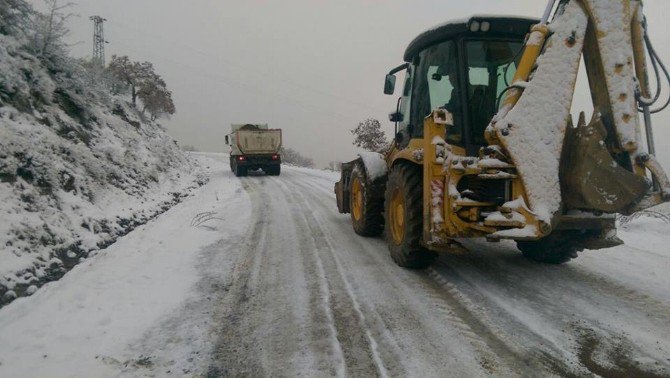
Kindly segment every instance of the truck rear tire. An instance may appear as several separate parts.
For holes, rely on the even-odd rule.
[[[384,225],[383,208],[384,210],[383,183],[383,179],[373,183],[368,181],[366,172],[362,162],[357,162],[352,170],[350,178],[350,212],[353,228],[356,233],[362,236],[377,236],[381,235]]]
[[[536,241],[517,241],[517,247],[527,259],[537,262],[556,265],[565,263],[578,256],[578,253],[584,249],[574,243],[580,243],[580,236],[578,232],[560,231],[556,231],[544,238]]]
[[[247,167],[236,165],[235,166],[234,172],[237,177],[242,177],[247,176]]]
[[[423,202],[422,171],[420,167],[405,163],[399,163],[390,170],[386,186],[385,199],[385,219],[386,239],[392,259],[401,267],[416,269],[426,269],[438,255],[426,249],[420,244],[423,230]]]

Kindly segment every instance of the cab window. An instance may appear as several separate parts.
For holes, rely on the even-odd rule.
[[[486,128],[498,110],[496,106],[498,98],[511,82],[516,70],[515,58],[518,58],[522,43],[518,41],[490,40],[465,41],[466,59],[467,57],[468,85],[467,96],[470,125],[470,137],[471,143],[477,146],[482,146],[486,144],[484,133]]]
[[[458,88],[458,66],[455,42],[451,41],[446,41],[427,48],[419,54],[418,63],[415,68],[414,83],[412,90],[412,96],[414,102],[410,121],[413,127],[413,137],[421,137],[423,133],[423,121],[434,109],[445,108],[454,115],[454,125],[447,129],[447,141],[452,144],[462,144],[462,108]]]

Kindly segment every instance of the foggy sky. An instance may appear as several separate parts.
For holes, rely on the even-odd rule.
[[[314,159],[320,167],[331,161],[348,161],[356,155],[350,131],[362,120],[369,117],[380,119],[391,139],[394,127],[386,117],[395,107],[396,98],[382,95],[383,75],[401,62],[405,47],[421,31],[449,20],[477,14],[499,14],[540,17],[547,2],[535,0],[420,0],[416,1],[346,0],[112,0],[76,0],[72,11],[81,15],[71,21],[71,41],[80,43],[71,47],[74,56],[91,57],[93,28],[89,15],[106,17],[105,28],[107,62],[113,54],[128,55],[132,60],[151,61],[173,92],[177,113],[171,119],[162,121],[171,135],[183,145],[191,144],[204,151],[225,152],[223,138],[232,123],[266,123],[284,130],[284,144]],[[664,14],[670,14],[670,0],[645,0],[645,12],[649,20],[651,37],[662,59],[670,63],[670,35],[666,35]],[[666,168],[670,168],[670,109],[655,119],[658,155]],[[587,110],[591,108],[588,89],[583,85],[574,102]]]

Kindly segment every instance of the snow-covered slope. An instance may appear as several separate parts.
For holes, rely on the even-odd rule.
[[[209,297],[210,287],[228,278],[236,253],[220,253],[219,247],[230,243],[216,241],[242,239],[248,223],[249,201],[238,180],[227,169],[225,173],[219,168],[225,163],[202,156],[197,158],[206,166],[217,168],[208,184],[194,191],[195,196],[190,197],[153,220],[141,226],[75,268],[61,280],[50,283],[29,298],[21,298],[0,310],[0,358],[0,377],[13,376],[86,377],[128,376],[152,360],[134,354],[129,347],[140,335],[145,348],[158,349],[178,360],[175,365],[158,374],[168,376],[183,373],[182,369],[201,362],[209,356],[194,352],[209,349],[208,326],[212,302],[198,295]],[[185,308],[190,309],[188,315],[171,321],[179,323],[168,332],[160,331],[161,338],[151,337],[151,330],[166,321],[166,317],[173,312],[181,313]],[[198,284],[202,274],[207,276],[207,282]]]
[[[197,169],[158,124],[144,121],[137,111],[128,105],[125,98],[110,94],[91,71],[65,56],[47,61],[38,59],[26,48],[23,41],[12,36],[0,35],[0,306],[19,296],[33,293],[42,283],[58,278],[88,255],[165,210],[180,199],[188,187],[197,186]]]

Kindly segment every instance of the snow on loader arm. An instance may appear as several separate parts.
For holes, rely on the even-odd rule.
[[[542,220],[555,225],[561,210],[567,209],[629,214],[668,200],[670,189],[667,177],[652,155],[643,150],[637,106],[649,109],[641,100],[640,96],[648,93],[645,48],[646,32],[641,0],[573,0],[561,2],[554,20],[550,25],[539,24],[533,28],[513,82],[520,87],[510,90],[502,108],[491,124],[490,140],[501,145],[507,150],[522,176],[530,207],[541,214]],[[595,109],[592,121],[586,125],[583,113],[575,129],[572,122],[570,111],[579,64],[583,54]],[[648,151],[654,151],[650,120],[645,116]],[[648,184],[646,169],[656,183],[655,188]],[[536,54],[543,47],[542,56]]]

